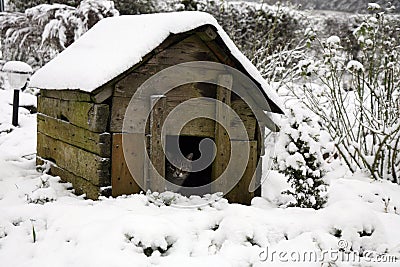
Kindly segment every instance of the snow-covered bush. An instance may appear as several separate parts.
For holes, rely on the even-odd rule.
[[[255,5],[251,3],[242,2],[238,3],[228,3],[222,5],[217,9],[206,6],[205,11],[210,12],[217,19],[219,23],[238,47],[259,69],[267,57],[277,51],[285,47],[292,49],[295,44],[294,40],[297,40],[297,30],[299,26],[299,21],[293,16],[288,8],[280,6]]]
[[[313,57],[298,63],[298,73],[303,76],[305,84],[300,92],[293,90],[294,94],[303,100],[307,107],[321,118],[322,125],[334,141],[338,152],[351,171],[366,171],[375,179],[384,178],[398,183],[400,174],[400,122],[399,118],[400,110],[400,43],[398,38],[394,37],[399,35],[399,28],[394,27],[390,21],[386,19],[383,12],[378,12],[364,17],[364,20],[354,32],[361,49],[356,58],[349,58],[341,45],[341,39],[337,36],[332,36],[323,41],[317,38],[313,41],[321,46],[322,58]],[[316,90],[317,86],[322,90]]]
[[[96,23],[105,17],[114,16],[119,14],[112,1],[100,0],[83,0],[77,8],[60,4],[44,4],[28,9],[23,13],[16,12],[0,14],[0,37],[2,42],[1,51],[5,60],[18,60],[26,62],[35,68],[42,66],[63,50],[78,38]]]
[[[293,196],[295,200],[290,206],[319,209],[326,203],[326,192],[327,186],[323,179],[325,171],[323,166],[323,162],[321,150],[321,145],[319,142],[319,123],[305,113],[305,109],[297,108],[291,108],[290,113],[288,118],[282,121],[280,136],[276,145],[276,155],[275,160],[278,171],[288,177],[288,182],[292,188],[284,193]]]
[[[8,0],[8,9],[14,10],[16,11],[23,12],[27,9],[43,4],[62,4],[75,7],[79,5],[79,2],[81,2],[81,0]]]

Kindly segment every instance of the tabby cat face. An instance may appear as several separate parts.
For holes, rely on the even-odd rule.
[[[173,162],[172,163],[168,163],[167,176],[167,178],[171,179],[184,180],[190,175],[191,169],[191,163],[186,162],[188,161],[179,160],[172,158],[169,159]],[[191,153],[186,156],[187,160],[192,160],[193,156],[193,153]]]

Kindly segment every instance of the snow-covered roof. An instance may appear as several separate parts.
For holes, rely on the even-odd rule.
[[[102,20],[70,46],[51,61],[35,73],[31,78],[30,87],[45,89],[63,90],[67,89],[91,92],[141,61],[143,57],[157,47],[171,34],[177,34],[189,31],[204,25],[213,25],[233,56],[237,59],[246,70],[262,87],[269,98],[278,105],[280,104],[277,95],[270,88],[254,65],[242,54],[215,19],[214,17],[207,13],[193,11],[195,12],[178,12],[138,15],[124,16],[106,18]]]

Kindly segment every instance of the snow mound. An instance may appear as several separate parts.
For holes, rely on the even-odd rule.
[[[364,70],[363,64],[358,61],[354,60],[350,60],[347,65],[347,69],[351,70],[362,71]]]
[[[31,67],[27,64],[23,62],[19,61],[9,61],[5,63],[2,69],[2,71],[7,72],[13,72],[28,73],[32,73],[33,71]]]

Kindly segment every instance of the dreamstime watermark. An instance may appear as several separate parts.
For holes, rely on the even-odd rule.
[[[400,261],[395,255],[383,254],[368,250],[361,251],[351,250],[351,247],[347,241],[342,239],[338,241],[337,248],[317,251],[315,250],[305,250],[301,251],[291,250],[275,250],[268,247],[264,250],[260,252],[259,257],[260,261],[267,262],[300,263],[298,262],[309,263],[333,263],[337,262],[358,263],[364,262],[365,263],[396,263]]]
[[[174,104],[166,97],[168,92],[183,85],[197,83],[206,83],[215,87],[224,87],[230,90],[232,95],[236,95],[247,104],[255,118],[259,127],[276,126],[264,111],[269,111],[270,107],[265,96],[249,76],[232,67],[219,63],[204,61],[197,61],[179,64],[164,69],[147,79],[136,91],[130,101],[125,113],[122,130],[123,134],[122,140],[123,150],[128,169],[135,181],[142,189],[154,191],[162,191],[167,190],[176,192],[184,190],[187,195],[200,195],[211,188],[216,192],[223,192],[222,196],[232,190],[239,182],[245,171],[250,159],[250,139],[244,123],[232,107],[223,99],[201,96],[188,99]],[[166,178],[166,173],[160,173],[159,162],[152,162],[151,153],[157,154],[158,161],[165,157],[172,164],[179,162],[186,164],[191,164],[191,172],[203,170],[212,165],[215,158],[216,143],[210,138],[206,138],[199,143],[200,158],[190,162],[178,148],[172,159],[166,149],[166,136],[179,136],[185,125],[194,120],[200,118],[213,120],[225,129],[230,141],[230,157],[227,165],[221,174],[213,179],[209,184],[196,187],[190,187],[178,186]],[[248,192],[254,192],[261,184],[261,180],[257,180],[257,176],[253,174],[253,178],[249,185]],[[137,167],[138,155],[143,156],[143,168]],[[173,145],[179,147],[179,140],[175,137]],[[162,114],[172,105],[172,110],[168,110],[167,114]],[[216,111],[217,106],[219,114],[225,114],[219,118]],[[270,149],[268,153],[273,154],[274,150]],[[256,166],[260,166],[260,157]],[[164,106],[159,106],[164,100]],[[157,108],[159,113],[153,113]],[[160,138],[153,138],[156,134]],[[156,121],[162,116],[162,120]],[[162,148],[162,154],[160,150],[160,144]],[[267,164],[271,164],[271,159]]]

